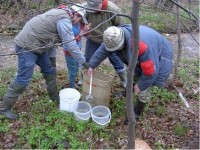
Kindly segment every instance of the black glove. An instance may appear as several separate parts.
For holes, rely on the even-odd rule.
[[[89,67],[89,63],[88,62],[84,62],[86,63],[82,64],[84,68],[84,69],[88,69]]]

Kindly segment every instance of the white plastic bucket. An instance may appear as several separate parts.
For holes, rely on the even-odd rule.
[[[91,115],[91,108],[92,108],[90,104],[89,103],[84,101],[80,101],[78,104],[77,108],[74,112],[74,115],[77,121],[88,121],[90,119]]]
[[[60,110],[63,111],[74,112],[77,108],[79,100],[81,96],[80,92],[75,89],[71,88],[64,88],[66,89],[62,89],[59,93],[60,101]]]
[[[105,106],[100,105],[98,106],[93,107],[91,111],[91,115],[93,122],[95,122],[97,125],[102,126],[107,126],[108,124],[111,120],[111,112],[109,108]]]

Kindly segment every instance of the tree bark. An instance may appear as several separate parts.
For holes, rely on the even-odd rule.
[[[131,60],[128,66],[127,77],[126,97],[126,104],[128,120],[128,149],[135,149],[135,126],[136,122],[135,117],[133,105],[133,83],[134,71],[136,66],[138,55],[139,45],[138,47],[139,39],[139,27],[138,23],[139,7],[139,0],[133,0],[132,3],[131,21],[132,25],[132,35],[133,39],[132,43],[133,47],[133,51],[131,56]]]
[[[180,14],[179,10],[180,10],[178,6],[177,6],[176,10],[177,12],[176,19],[177,25],[177,29],[178,43],[178,51],[176,61],[174,68],[174,75],[173,80],[175,81],[177,80],[178,72],[178,68],[180,63],[182,50],[181,34],[180,23]],[[176,0],[178,4],[179,4],[179,0]]]

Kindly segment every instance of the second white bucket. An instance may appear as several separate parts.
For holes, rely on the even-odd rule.
[[[107,126],[111,120],[111,112],[109,108],[105,106],[100,105],[98,106],[93,107],[91,111],[91,115],[93,122],[95,122],[97,125],[102,126]]]
[[[80,92],[75,89],[71,88],[64,88],[66,89],[62,89],[59,93],[60,101],[60,110],[63,111],[74,112],[77,108],[79,100],[81,96]]]
[[[74,112],[74,115],[77,121],[88,121],[90,119],[91,115],[91,108],[92,108],[90,104],[89,103],[84,101],[80,101],[78,104],[77,108]]]

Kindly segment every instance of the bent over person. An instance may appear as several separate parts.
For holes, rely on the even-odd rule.
[[[19,34],[15,37],[14,41],[15,45],[15,49],[18,56],[18,68],[16,77],[10,84],[0,104],[0,114],[4,115],[10,119],[16,119],[17,115],[11,111],[12,108],[16,101],[18,97],[26,88],[32,77],[35,65],[38,65],[40,68],[47,85],[47,89],[50,99],[54,101],[58,101],[59,99],[58,95],[56,77],[55,60],[50,59],[49,52],[54,46],[58,42],[62,42],[65,49],[67,49],[75,60],[86,68],[89,66],[76,43],[72,30],[72,23],[83,20],[87,20],[76,12],[72,12],[72,10],[66,6],[63,6],[58,8],[52,9],[44,13],[33,18],[25,24],[23,28]]]
[[[145,105],[150,99],[150,90],[152,86],[156,86],[161,88],[164,87],[165,83],[171,72],[173,67],[173,50],[171,45],[166,38],[156,31],[146,26],[139,26],[139,34],[140,38],[139,43],[139,51],[138,58],[136,66],[134,73],[135,73],[135,77],[139,78],[134,86],[134,90],[137,95],[138,93],[138,100],[136,105],[134,109],[137,120],[139,117],[142,113],[144,109]],[[121,59],[127,66],[130,62],[132,51],[132,25],[123,25],[118,27],[113,26],[108,28],[104,33],[103,38],[104,43],[102,43],[99,49],[95,53],[91,59],[90,58],[89,65],[88,74],[92,76],[93,69],[97,67],[104,59],[114,52],[116,52]]]
[[[118,26],[124,24],[124,18],[120,16],[112,16],[115,14],[97,11],[92,11],[88,9],[86,9],[87,13],[87,21],[92,24],[93,29],[97,26],[100,26],[92,31],[91,31],[90,35],[87,40],[86,42],[85,53],[85,57],[88,63],[92,56],[95,52],[100,46],[103,41],[103,33],[108,27],[113,26]],[[93,9],[111,11],[115,13],[121,13],[121,9],[116,5],[112,2],[108,0],[87,0],[87,3],[83,4],[84,5],[88,8],[92,8]],[[121,60],[116,54],[117,53],[113,53],[108,57],[111,64],[112,64],[120,79],[120,85],[124,88],[126,88],[126,84],[127,80],[126,75],[126,69],[123,62]],[[82,83],[82,75],[81,73],[80,79],[78,83],[80,86]]]

